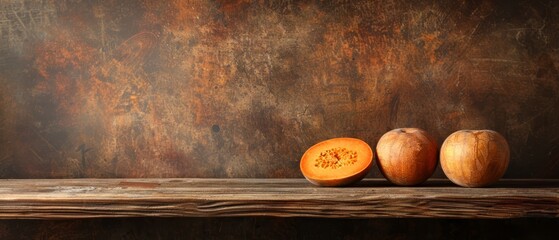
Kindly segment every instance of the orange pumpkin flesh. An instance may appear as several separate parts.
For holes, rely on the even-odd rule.
[[[460,130],[448,136],[441,147],[440,160],[442,169],[447,177],[456,184],[465,187],[482,187],[498,181],[504,174],[508,166],[510,157],[510,152],[508,144],[504,137],[492,130]]]
[[[397,185],[408,186],[420,184],[429,178],[434,172],[437,165],[437,158],[438,152],[436,140],[425,131],[417,128],[398,128],[390,131],[384,134],[379,140],[376,149],[378,166],[382,174],[391,182]]]
[[[316,185],[321,186],[344,186],[358,181],[365,177],[372,165],[373,161],[373,152],[370,146],[365,142],[361,140],[353,138],[334,138],[317,143],[305,152],[300,161],[300,169],[307,180]]]

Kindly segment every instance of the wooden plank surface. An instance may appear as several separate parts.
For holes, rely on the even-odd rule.
[[[303,179],[179,179],[8,179],[0,180],[0,219],[32,219],[130,217],[148,216],[157,217],[185,216],[192,217],[267,216],[288,217],[362,218],[391,217],[476,218],[559,217],[559,180],[504,180],[489,188],[460,188],[445,180],[431,180],[421,186],[415,187],[395,187],[381,179],[367,179],[354,186],[342,188],[327,188],[315,187]]]

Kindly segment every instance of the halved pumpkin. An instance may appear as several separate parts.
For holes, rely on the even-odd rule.
[[[300,169],[307,180],[316,185],[321,186],[342,186],[354,183],[364,178],[369,171],[373,163],[373,152],[370,146],[365,142],[359,139],[353,138],[333,138],[318,143],[308,149],[301,158],[300,165]]]

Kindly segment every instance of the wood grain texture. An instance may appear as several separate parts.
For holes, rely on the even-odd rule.
[[[259,216],[292,217],[353,218],[399,217],[436,218],[507,218],[530,217],[559,217],[559,181],[504,181],[491,188],[468,189],[454,186],[447,181],[429,181],[420,187],[394,187],[383,180],[367,179],[352,187],[340,188],[322,188],[313,186],[303,179],[68,179],[64,180],[0,180],[0,218],[18,219],[92,218],[107,217],[171,217],[175,216],[202,217]]]

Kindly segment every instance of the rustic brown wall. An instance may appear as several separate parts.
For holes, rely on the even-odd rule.
[[[513,159],[506,178],[559,178],[559,4],[553,1],[345,1],[301,1],[283,0],[261,1],[221,1],[201,0],[179,1],[132,0],[90,1],[3,0],[0,6],[0,178],[113,177],[301,177],[297,163],[304,150],[316,142],[330,137],[347,136],[362,138],[374,146],[381,135],[392,128],[410,126],[424,128],[441,140],[458,129],[487,128],[499,131],[510,141]],[[444,176],[439,168],[435,176]]]

